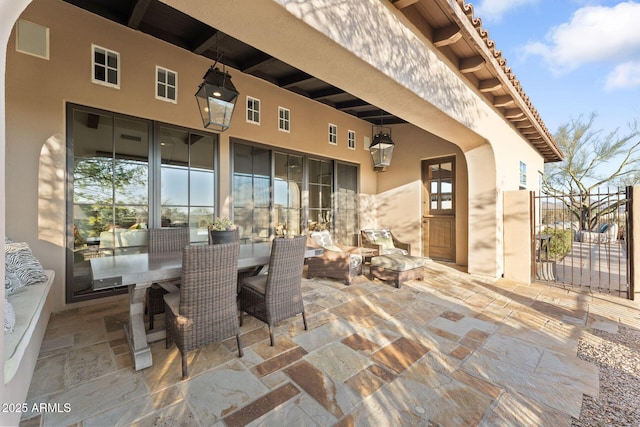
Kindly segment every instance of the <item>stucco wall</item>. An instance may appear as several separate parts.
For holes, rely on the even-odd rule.
[[[29,242],[35,254],[47,268],[57,270],[53,291],[56,311],[64,308],[66,131],[65,126],[65,103],[69,102],[197,129],[202,127],[193,95],[211,61],[100,18],[57,0],[36,0],[20,17],[51,28],[51,57],[49,61],[8,50],[7,55],[7,177],[12,184],[7,189],[7,234],[14,239]],[[222,214],[228,213],[230,188],[229,139],[233,137],[360,164],[361,227],[376,227],[379,204],[376,200],[379,182],[385,182],[385,193],[420,178],[419,165],[410,153],[419,153],[424,158],[457,152],[455,146],[410,125],[401,126],[393,136],[399,147],[392,170],[383,178],[372,170],[370,156],[364,139],[371,136],[371,124],[329,107],[276,87],[259,79],[229,69],[241,97],[230,130],[220,135],[220,189],[219,206]],[[118,90],[91,83],[91,43],[119,52],[122,66],[121,86]],[[154,81],[156,64],[178,72],[178,104],[170,104],[154,98]],[[401,206],[412,206],[395,216],[405,223],[416,221],[418,228],[420,196],[418,185],[407,202],[402,201]],[[246,95],[261,99],[261,126],[247,123],[243,114]],[[285,133],[277,130],[277,106],[291,109],[291,133]],[[338,146],[327,143],[328,122],[338,125]],[[356,150],[347,149],[347,130],[355,130],[357,137]],[[406,175],[408,166],[418,169]],[[466,178],[462,177],[459,184],[466,184]],[[15,42],[12,36],[9,45]]]

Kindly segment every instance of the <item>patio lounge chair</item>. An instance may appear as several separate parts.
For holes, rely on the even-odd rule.
[[[173,292],[164,295],[167,332],[165,345],[169,348],[171,341],[175,342],[181,354],[182,362],[182,379],[188,378],[187,352],[213,342],[221,341],[236,335],[239,357],[243,357],[236,300],[237,283],[237,269],[239,254],[239,241],[215,245],[190,245],[183,248],[182,283],[179,292]]]
[[[344,246],[334,242],[329,231],[325,230],[310,233],[308,241],[308,246],[323,247],[324,251],[323,255],[307,259],[308,268],[307,273],[307,278],[320,277],[326,277],[344,280],[345,284],[349,285],[353,279],[362,273],[362,265],[363,259],[359,247]]]
[[[399,241],[388,229],[380,229],[376,230],[366,229],[361,231],[361,245],[364,247],[376,250],[376,255],[384,255],[395,254],[410,255],[411,249],[410,244]]]
[[[175,228],[157,228],[148,230],[149,236],[149,253],[181,251],[185,246],[189,245],[190,239],[189,229],[186,227],[177,227]],[[149,320],[149,329],[154,329],[154,315],[164,313],[164,304],[163,295],[170,291],[155,283],[147,290],[146,301],[146,307]],[[164,286],[173,292],[177,291],[176,285],[179,285],[179,281],[163,282]]]
[[[304,257],[306,242],[306,236],[298,236],[290,238],[275,238],[273,241],[268,269],[268,273],[250,277],[244,279],[241,288],[239,296],[240,306],[240,322],[242,326],[242,311],[268,324],[271,346],[275,345],[272,327],[279,322],[302,313],[305,331],[307,328],[307,324],[301,290],[302,272],[304,265]]]

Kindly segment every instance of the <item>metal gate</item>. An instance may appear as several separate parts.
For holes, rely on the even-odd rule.
[[[560,196],[540,195],[532,194],[532,279],[565,287],[578,288],[595,292],[606,293],[629,299],[633,298],[632,266],[630,262],[633,247],[631,187],[620,189],[608,189],[586,194],[573,194]]]

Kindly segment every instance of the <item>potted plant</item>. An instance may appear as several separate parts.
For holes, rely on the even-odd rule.
[[[213,223],[208,226],[209,234],[209,240],[211,244],[227,243],[238,240],[238,228],[229,218],[223,217],[216,217]]]

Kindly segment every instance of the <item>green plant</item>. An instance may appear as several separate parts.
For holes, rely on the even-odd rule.
[[[229,218],[223,217],[216,217],[213,223],[210,224],[208,228],[212,231],[232,231],[237,229],[237,227]]]
[[[569,229],[560,229],[553,227],[548,227],[544,229],[543,233],[552,236],[549,242],[549,246],[548,250],[550,259],[558,260],[563,258],[571,251],[573,239],[573,230]]]

